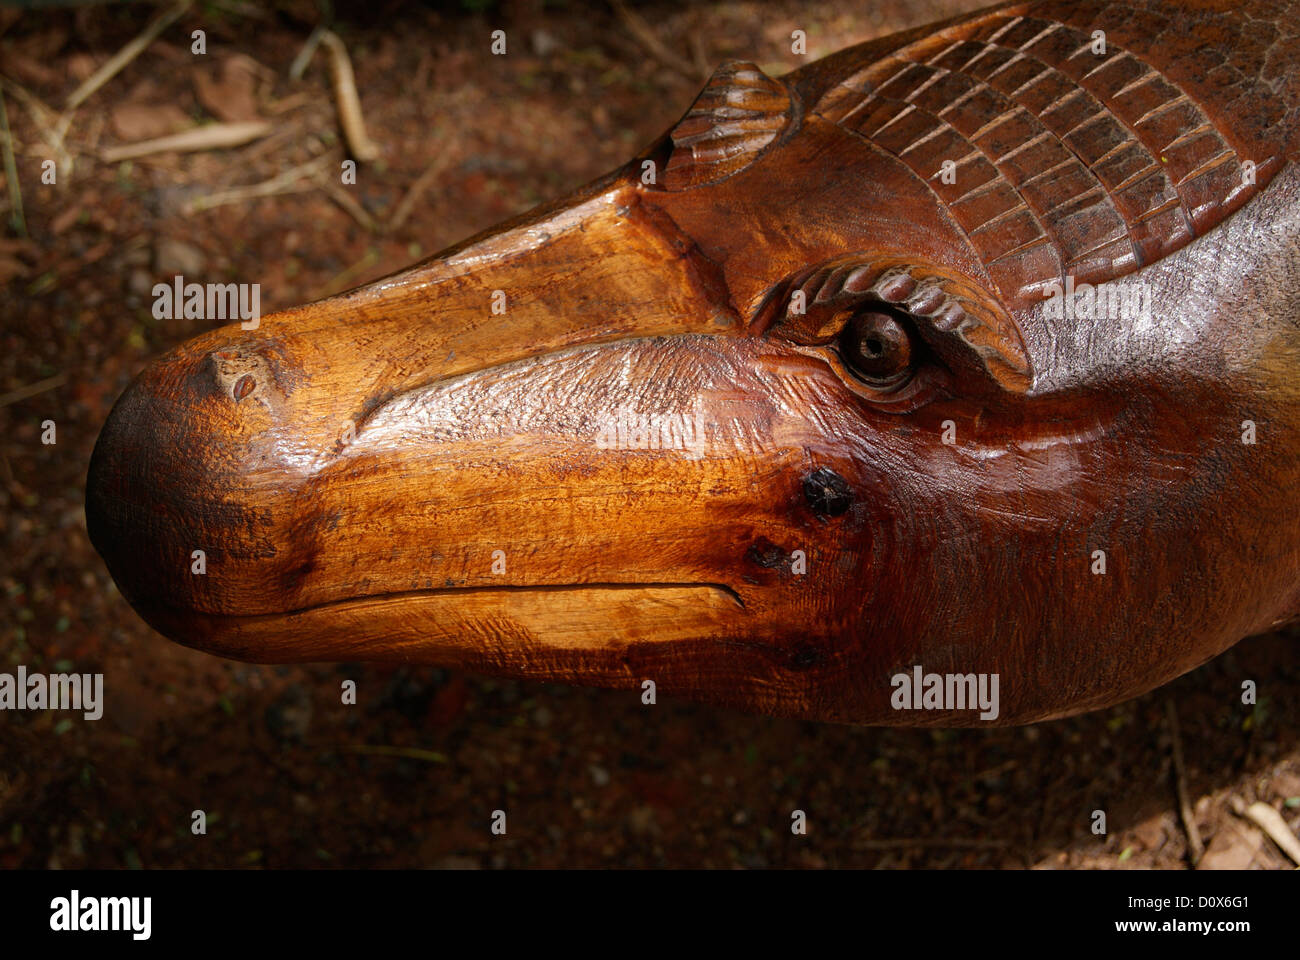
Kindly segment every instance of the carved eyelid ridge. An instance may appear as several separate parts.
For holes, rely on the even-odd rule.
[[[1032,383],[1032,371],[1020,331],[1014,320],[991,294],[949,270],[914,258],[850,255],[807,268],[778,283],[763,300],[750,323],[751,334],[778,337],[803,346],[825,345],[837,337],[856,307],[875,301],[902,311],[914,320],[917,334],[944,360],[960,370],[990,380],[1001,392],[1024,393]],[[804,313],[792,312],[795,293],[804,293]]]

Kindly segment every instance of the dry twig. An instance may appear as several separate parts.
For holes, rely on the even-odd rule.
[[[250,122],[210,124],[176,134],[145,141],[108,148],[101,153],[102,160],[109,163],[167,152],[191,152],[236,147],[265,136],[273,129],[272,124],[264,121],[248,121]]]
[[[18,388],[0,396],[0,408],[4,407],[61,386],[67,381],[67,374],[59,374],[40,381]]]
[[[1256,802],[1248,806],[1237,796],[1231,798],[1231,806],[1238,815],[1250,820],[1264,831],[1282,851],[1286,853],[1296,864],[1300,866],[1300,842],[1279,813],[1271,806],[1262,802]]]
[[[347,745],[342,748],[348,752],[365,755],[398,757],[412,759],[441,764],[445,764],[449,761],[445,755],[434,751],[417,748],[377,745]]]
[[[611,5],[626,27],[651,56],[664,65],[684,75],[693,81],[698,80],[697,69],[690,62],[673,51],[664,44],[640,15],[629,8],[623,0],[610,0]]]
[[[0,90],[0,138],[4,141],[0,144],[3,154],[3,164],[11,205],[11,221],[17,233],[21,236],[27,236],[26,224],[23,209],[21,189],[3,92]]]
[[[1186,775],[1180,731],[1176,708],[1173,699],[1168,699],[1167,704],[1167,713],[1172,745],[1173,761],[1180,814],[1188,839],[1192,867],[1197,865],[1204,853],[1204,847],[1195,820],[1186,784]]]
[[[412,212],[416,203],[441,172],[446,168],[449,154],[439,153],[421,174],[398,203],[387,225],[388,232],[394,232],[401,228]]]
[[[355,278],[366,272],[380,260],[380,252],[371,246],[360,259],[327,281],[319,290],[318,297],[330,296],[351,286]]]
[[[352,67],[346,48],[341,39],[330,30],[322,31],[321,40],[329,55],[333,86],[340,124],[352,155],[357,161],[368,162],[377,159],[380,151],[367,135]]]
[[[141,33],[131,40],[73,91],[65,105],[65,116],[69,116],[77,107],[140,54],[164,30],[188,10],[192,0],[180,0],[172,6],[156,16]]]
[[[195,200],[186,205],[185,212],[190,214],[224,205],[286,193],[299,192],[310,189],[313,175],[322,169],[330,160],[326,156],[307,162],[260,183],[218,191]]]
[[[319,25],[312,32],[291,64],[289,72],[290,80],[296,82],[300,80],[327,30],[325,26]]]
[[[334,181],[332,176],[323,172],[316,176],[316,181],[326,195],[355,220],[363,229],[373,233],[378,230],[378,224],[366,209],[343,187]]]
[[[0,90],[8,91],[26,108],[36,129],[55,155],[58,170],[66,175],[72,168],[72,159],[62,142],[68,128],[54,110],[13,80],[0,75]]]

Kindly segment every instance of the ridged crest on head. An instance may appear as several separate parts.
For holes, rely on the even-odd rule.
[[[1044,290],[1072,275],[1078,283],[1103,283],[1156,261],[1210,230],[1260,190],[1295,152],[1300,135],[1300,80],[1281,71],[1297,58],[1295,24],[1264,3],[1218,10],[1173,8],[1140,0],[1126,3],[1050,1],[991,10],[904,45],[843,79],[823,94],[812,111],[894,155],[930,186],[968,237],[1009,308],[1041,302]]]
[[[767,76],[753,63],[732,60],[716,70],[688,112],[671,131],[672,148],[663,177],[663,186],[669,190],[680,190],[725,179],[746,166],[783,131],[789,120],[791,101],[784,84]]]

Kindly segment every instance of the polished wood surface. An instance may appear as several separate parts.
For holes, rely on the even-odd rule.
[[[1300,171],[1300,2],[1050,2],[1012,4],[845,50],[778,79],[745,62],[721,66],[681,123],[639,157],[593,185],[362,289],[196,338],[154,362],[122,396],[102,431],[88,477],[88,530],[127,600],[166,637],[215,654],[254,661],[379,660],[433,663],[499,674],[658,692],[778,715],[875,724],[1021,723],[1106,706],[1173,679],[1247,636],[1300,616]],[[894,677],[923,673],[997,675],[1000,703],[995,719],[967,709],[898,710]],[[1109,282],[1100,311],[1052,295]]]

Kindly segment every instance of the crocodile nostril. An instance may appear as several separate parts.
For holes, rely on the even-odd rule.
[[[255,378],[250,374],[245,374],[236,381],[233,390],[233,395],[236,401],[242,400],[252,392],[256,385]]]

